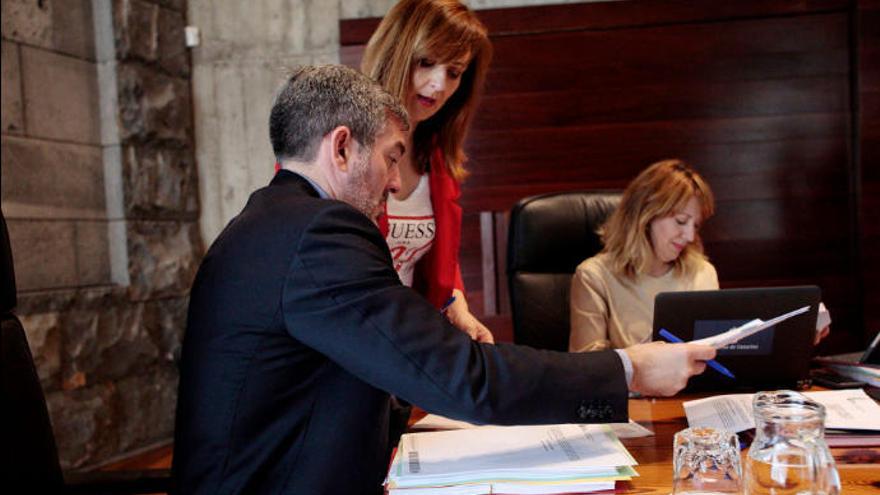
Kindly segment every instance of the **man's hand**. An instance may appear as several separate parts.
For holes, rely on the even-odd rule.
[[[469,335],[474,340],[481,343],[494,343],[494,338],[490,330],[472,315],[469,310],[463,294],[459,291],[455,289],[454,293],[456,300],[446,309],[446,315],[452,324]]]
[[[668,344],[664,342],[653,342],[629,347],[624,350],[631,359],[633,366],[633,375],[630,390],[648,396],[669,396],[673,395],[685,387],[690,376],[704,372],[706,365],[705,361],[714,358],[717,350],[709,346],[694,344]]]

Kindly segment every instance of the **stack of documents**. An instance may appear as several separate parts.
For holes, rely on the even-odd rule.
[[[545,494],[578,493],[613,489],[617,480],[628,480],[638,475],[633,468],[636,462],[609,427],[605,425],[558,424],[527,426],[489,426],[456,430],[405,434],[402,438],[393,459],[386,482],[388,493],[398,495],[423,495],[434,494],[477,495],[498,493],[511,494]]]
[[[804,395],[823,405],[826,410],[826,441],[831,445],[852,445],[859,441],[856,435],[861,436],[864,442],[876,441],[875,434],[880,432],[880,406],[861,389],[847,389],[845,390],[803,392]],[[752,394],[729,394],[691,401],[683,403],[688,422],[690,427],[705,426],[736,432],[741,432],[755,427],[752,409]],[[847,434],[853,434],[852,437],[844,439]]]

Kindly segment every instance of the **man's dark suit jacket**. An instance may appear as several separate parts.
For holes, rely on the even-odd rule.
[[[387,465],[387,430],[390,392],[433,413],[478,423],[521,424],[626,421],[627,391],[621,359],[612,351],[580,354],[558,353],[505,344],[478,344],[454,327],[423,298],[399,282],[384,238],[367,217],[343,202],[322,199],[304,178],[282,169],[268,186],[253,193],[243,211],[224,229],[203,260],[192,289],[188,323],[183,345],[173,464],[173,471],[179,493],[230,494],[234,493],[351,494],[380,492]]]

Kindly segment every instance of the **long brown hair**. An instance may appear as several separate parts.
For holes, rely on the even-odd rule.
[[[450,174],[457,180],[462,181],[467,175],[464,165],[466,158],[463,148],[466,133],[473,116],[485,79],[492,52],[487,30],[472,11],[457,0],[401,0],[386,15],[368,43],[362,61],[362,71],[383,85],[387,91],[405,102],[412,83],[412,70],[422,58],[432,58],[441,63],[451,62],[469,53],[472,58],[462,77],[459,87],[436,114],[417,125],[413,133],[414,155],[418,167],[424,172],[434,145],[440,148]]]
[[[605,245],[603,251],[609,254],[613,270],[631,279],[648,270],[653,254],[649,230],[653,220],[671,215],[683,209],[694,196],[699,201],[703,222],[714,214],[714,196],[709,186],[699,174],[681,160],[671,159],[655,163],[640,173],[628,186],[624,192],[620,204],[600,230],[600,234]],[[690,273],[695,270],[700,260],[706,260],[699,232],[695,232],[694,241],[687,246],[672,264],[676,274]]]

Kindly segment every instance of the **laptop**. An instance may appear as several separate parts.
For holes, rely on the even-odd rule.
[[[665,329],[685,341],[689,341],[713,336],[757,318],[767,320],[808,305],[810,310],[719,350],[716,360],[733,373],[735,379],[728,378],[710,367],[702,374],[691,378],[685,390],[736,390],[749,391],[782,388],[798,389],[809,385],[809,371],[821,292],[818,286],[795,286],[789,287],[744,288],[706,291],[667,292],[656,295],[653,324],[653,340],[665,340],[659,334],[660,329]]]
[[[840,354],[829,356],[821,356],[816,358],[817,361],[824,362],[831,364],[860,365],[871,367],[880,367],[880,332],[878,332],[866,350],[862,351]]]

